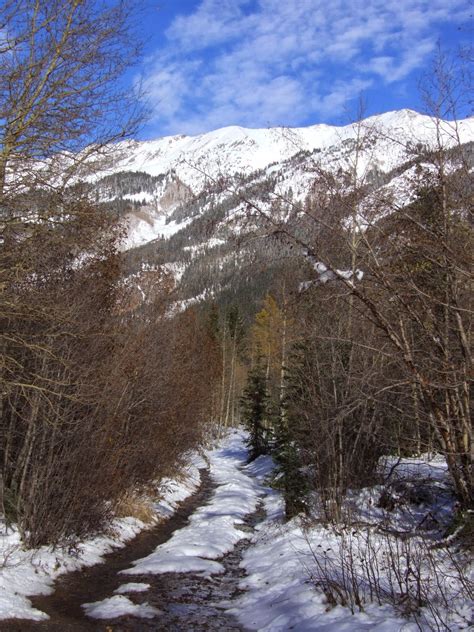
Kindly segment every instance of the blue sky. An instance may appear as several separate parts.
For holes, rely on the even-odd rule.
[[[429,69],[439,41],[444,49],[451,50],[469,42],[472,37],[473,0],[161,0],[158,5],[148,7],[143,15],[140,29],[146,41],[145,56],[135,79],[140,79],[148,95],[151,117],[142,132],[143,139],[170,134],[196,134],[227,125],[241,125],[250,127],[301,126],[322,122],[336,124],[346,123],[356,110],[360,95],[364,96],[368,114],[407,107],[422,110],[418,88],[420,76]]]

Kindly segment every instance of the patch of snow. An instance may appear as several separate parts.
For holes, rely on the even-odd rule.
[[[0,619],[17,618],[40,620],[48,619],[48,615],[32,607],[27,596],[52,594],[54,580],[62,574],[100,563],[105,555],[114,549],[123,546],[148,525],[132,517],[125,517],[114,521],[111,526],[112,535],[94,537],[81,543],[74,554],[65,549],[45,547],[24,551],[17,528],[0,531]],[[160,483],[160,500],[153,503],[156,520],[164,519],[173,514],[179,503],[196,491],[200,482],[199,469],[206,466],[203,458],[196,454],[191,454],[181,480],[164,479]]]
[[[156,203],[156,196],[144,190],[143,192],[131,194],[123,194],[122,199],[140,203],[144,201],[144,202],[149,204]]]
[[[201,243],[196,244],[191,246],[187,246],[183,247],[183,250],[192,253],[201,252],[206,249],[211,249],[218,246],[223,245],[226,243],[224,239],[212,237],[206,241]]]
[[[132,582],[121,585],[113,592],[116,594],[125,594],[130,593],[145,592],[149,590],[151,584],[143,583],[137,583]]]
[[[163,264],[162,268],[167,272],[172,275],[176,283],[180,281],[184,273],[185,269],[185,264],[177,262],[168,262]]]
[[[122,546],[144,528],[145,524],[134,518],[129,517],[114,521],[113,526],[114,536],[101,536],[89,539],[79,546],[77,556],[62,549],[52,550],[49,546],[27,551],[23,549],[18,531],[14,529],[0,535],[0,558],[3,564],[0,568],[0,619],[13,618],[48,619],[47,615],[33,608],[26,596],[42,594],[46,595],[53,592],[52,584],[59,575],[79,569],[84,566],[91,566],[100,562],[103,556],[118,546]]]
[[[140,604],[135,604],[128,598],[122,595],[117,595],[100,601],[84,604],[83,607],[88,617],[98,619],[113,619],[128,615],[143,618],[153,618],[161,614],[162,612],[146,603]]]
[[[188,308],[195,304],[197,304],[208,299],[212,296],[212,293],[207,290],[205,290],[198,295],[190,298],[172,303],[168,311],[170,316],[178,314],[184,311]]]
[[[284,632],[291,630],[302,632],[348,632],[370,630],[374,632],[414,632],[420,629],[442,629],[459,630],[468,629],[472,621],[473,603],[461,589],[461,581],[473,581],[474,566],[466,556],[458,558],[458,563],[464,566],[464,580],[453,564],[452,552],[430,547],[430,543],[418,537],[397,541],[394,535],[381,533],[370,526],[331,526],[316,520],[309,524],[298,517],[284,523],[284,500],[279,492],[267,490],[266,501],[267,517],[258,527],[250,546],[244,551],[242,564],[247,576],[239,583],[243,593],[231,606],[229,612],[237,617],[246,629],[264,632]],[[391,468],[396,463],[399,476],[409,478],[414,476],[429,477],[439,484],[446,481],[446,464],[442,457],[425,457],[417,459],[383,459],[382,466]],[[411,575],[416,567],[421,577],[423,597],[431,600],[431,605],[417,609],[418,622],[404,618],[402,614],[403,595],[398,593],[399,587],[387,561],[391,549],[395,554],[395,565],[416,594],[416,577]],[[326,578],[335,586],[355,582],[363,599],[363,608],[336,605],[329,600],[321,582]],[[379,604],[371,594],[364,571],[368,556],[372,556],[372,569],[379,577],[381,592],[384,596]],[[376,511],[374,500],[380,490],[369,488],[358,492],[362,502]],[[403,527],[401,514],[394,512],[390,517],[390,527],[395,530]],[[347,566],[343,572],[343,558],[350,553],[353,559],[353,576]],[[381,518],[374,513],[365,518]],[[326,569],[326,576],[321,576],[321,569]]]
[[[449,477],[446,459],[441,455],[423,454],[419,457],[400,458],[395,456],[390,456],[382,457],[380,461],[380,468],[383,473],[388,475],[392,478],[401,479],[420,479],[445,480]]]
[[[121,242],[120,246],[121,250],[126,250],[138,247],[159,238],[163,239],[167,239],[187,226],[193,220],[189,218],[179,223],[173,221],[167,222],[166,216],[162,215],[144,218],[135,216],[129,218],[127,235]]]

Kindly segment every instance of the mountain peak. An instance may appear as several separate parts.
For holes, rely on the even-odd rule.
[[[303,201],[311,190],[315,162],[323,169],[335,170],[347,168],[352,159],[351,154],[358,143],[360,149],[357,162],[361,175],[370,172],[387,174],[408,160],[413,142],[429,146],[441,140],[448,147],[458,138],[462,143],[474,141],[474,117],[457,123],[457,134],[453,134],[453,123],[441,121],[409,109],[403,109],[369,117],[363,121],[340,127],[321,124],[300,128],[277,128],[257,129],[229,126],[196,136],[172,136],[150,141],[130,143],[123,152],[124,158],[118,160],[112,171],[119,172],[135,172],[136,184],[124,186],[116,195],[140,206],[135,224],[144,212],[149,214],[136,229],[137,237],[130,237],[129,244],[143,243],[160,235],[170,235],[182,228],[182,217],[193,217],[184,209],[176,221],[170,222],[174,207],[168,199],[166,187],[173,181],[179,183],[187,201],[205,193],[209,181],[232,182],[228,194],[242,183],[242,175],[257,182],[270,178],[277,186],[282,195],[291,189],[294,200]],[[366,144],[361,137],[361,126],[369,135]],[[143,172],[144,179],[137,172]]]

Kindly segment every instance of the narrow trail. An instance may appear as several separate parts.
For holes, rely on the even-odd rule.
[[[145,602],[161,610],[162,614],[154,619],[134,619],[130,617],[123,617],[108,628],[114,632],[149,632],[153,631],[180,632],[245,632],[244,628],[231,616],[225,610],[231,606],[230,602],[240,594],[239,583],[246,573],[240,567],[243,552],[249,545],[249,540],[245,539],[239,542],[231,552],[219,560],[225,568],[224,574],[205,578],[198,574],[190,573],[168,573],[160,575],[135,575],[133,580],[146,582],[152,585],[147,593],[137,593],[134,597],[134,602],[139,603]],[[263,512],[261,507],[247,518],[246,524],[239,527],[244,531],[253,531],[255,526],[263,517]]]
[[[244,628],[229,614],[224,611],[231,606],[230,602],[240,594],[239,582],[246,574],[240,566],[243,552],[249,545],[249,540],[245,539],[240,541],[232,551],[219,560],[225,568],[224,574],[212,576],[208,578],[192,573],[167,573],[157,576],[134,576],[134,581],[143,581],[152,585],[147,593],[137,594],[136,603],[145,601],[163,612],[157,619],[121,620],[113,626],[113,632],[150,632],[155,629],[170,632],[195,632],[216,631],[227,632],[236,631],[245,632]],[[261,507],[248,517],[245,524],[240,527],[243,531],[253,531],[255,525],[264,517]]]
[[[20,619],[5,620],[0,622],[0,631],[5,632],[50,632],[109,631],[111,626],[106,623],[90,619],[85,615],[82,604],[103,599],[113,594],[114,590],[124,582],[124,576],[117,574],[122,570],[128,568],[135,559],[148,555],[159,545],[167,541],[175,531],[185,526],[193,512],[200,506],[205,504],[211,496],[215,486],[207,470],[201,469],[201,485],[194,494],[184,501],[170,518],[150,529],[140,533],[124,547],[116,550],[105,556],[103,563],[79,570],[60,577],[54,585],[54,593],[47,596],[37,596],[30,598],[34,607],[50,615],[49,620],[39,622]]]
[[[11,619],[0,622],[0,631],[6,632],[149,632],[153,630],[170,632],[231,631],[245,631],[226,610],[240,593],[239,582],[245,574],[240,565],[243,553],[250,543],[248,539],[240,540],[232,551],[219,560],[225,569],[225,573],[207,578],[195,573],[174,573],[134,575],[132,582],[145,582],[151,586],[146,592],[126,595],[136,604],[146,603],[160,610],[160,614],[150,620],[129,615],[109,620],[91,619],[85,615],[82,604],[99,601],[111,596],[118,587],[130,580],[119,571],[129,568],[133,561],[147,556],[159,545],[169,540],[174,533],[188,524],[190,518],[196,510],[208,504],[217,485],[206,470],[201,470],[201,485],[195,494],[183,502],[174,515],[164,522],[147,531],[140,533],[123,548],[115,551],[106,556],[103,563],[68,574],[58,579],[51,595],[30,598],[34,607],[49,614],[50,620],[38,622],[30,620]],[[255,525],[265,517],[260,504],[255,512],[246,517],[245,523],[239,526],[242,531],[253,532]]]

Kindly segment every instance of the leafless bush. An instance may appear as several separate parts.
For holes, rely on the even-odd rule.
[[[468,605],[474,599],[474,586],[469,574],[469,558],[460,551],[454,551],[448,548],[432,548],[422,538],[400,537],[378,533],[371,529],[362,530],[346,529],[337,530],[332,529],[331,534],[337,541],[335,548],[312,548],[313,567],[311,571],[311,578],[315,585],[324,592],[331,606],[341,605],[349,608],[353,614],[357,611],[362,611],[368,603],[389,604],[405,617],[416,622],[421,630],[450,631],[455,624],[461,629],[472,624],[470,609]],[[307,542],[312,546],[308,535]]]
[[[6,362],[2,406],[3,439],[0,449],[2,464],[3,501],[8,521],[17,523],[25,542],[32,546],[68,541],[103,530],[114,514],[115,505],[127,490],[135,490],[155,479],[173,474],[187,451],[199,442],[216,376],[213,343],[196,314],[191,311],[166,319],[167,289],[163,284],[153,304],[124,313],[122,309],[121,270],[114,246],[116,234],[112,219],[86,202],[72,202],[68,218],[57,225],[36,225],[32,235],[12,241],[8,249],[0,249],[0,263],[16,262],[16,279],[6,285],[2,297],[10,312],[0,311],[2,350]],[[88,254],[79,267],[70,250]]]

